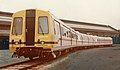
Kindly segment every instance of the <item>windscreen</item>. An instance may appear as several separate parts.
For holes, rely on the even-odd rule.
[[[22,27],[23,21],[22,17],[15,17],[13,21],[12,34],[15,35],[21,35],[22,33]]]
[[[38,21],[39,27],[38,26],[39,29],[39,33],[43,34],[47,34],[48,32],[48,17],[44,16],[40,17],[39,18],[39,23]]]

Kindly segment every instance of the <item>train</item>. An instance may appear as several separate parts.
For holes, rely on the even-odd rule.
[[[12,54],[13,52],[13,56],[15,56],[19,57],[23,56],[26,58],[32,59],[36,57],[49,59],[50,58],[52,57],[55,58],[59,56],[68,52],[72,52],[73,51],[87,48],[102,47],[107,46],[111,46],[112,44],[112,38],[110,37],[102,37],[90,35],[84,34],[77,31],[68,26],[63,22],[51,13],[48,11],[41,10],[37,9],[26,9],[17,12],[13,14],[12,19],[10,31],[9,42],[9,49]]]

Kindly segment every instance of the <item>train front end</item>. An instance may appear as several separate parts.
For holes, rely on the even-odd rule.
[[[52,21],[50,20],[51,18],[50,14],[46,11],[31,9],[27,9],[29,10],[25,10],[17,12],[13,14],[13,19],[11,20],[13,20],[11,24],[10,35],[9,43],[10,43],[9,48],[10,52],[12,52],[14,57],[14,55],[20,56],[29,57],[31,60],[33,57],[37,57],[37,56],[41,57],[45,56],[42,54],[45,52],[51,52],[52,45],[51,42],[53,39],[52,31],[53,33],[52,29],[51,31],[52,27],[51,23]]]

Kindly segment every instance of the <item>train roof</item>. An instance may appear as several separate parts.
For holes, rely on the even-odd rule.
[[[70,29],[76,31],[67,25],[62,21],[50,12],[49,13],[51,14],[52,18],[59,22],[61,24],[65,26]]]

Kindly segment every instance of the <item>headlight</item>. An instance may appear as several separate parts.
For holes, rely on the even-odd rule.
[[[43,41],[41,41],[42,46],[45,42]]]
[[[15,42],[16,45],[18,45],[18,42]]]

